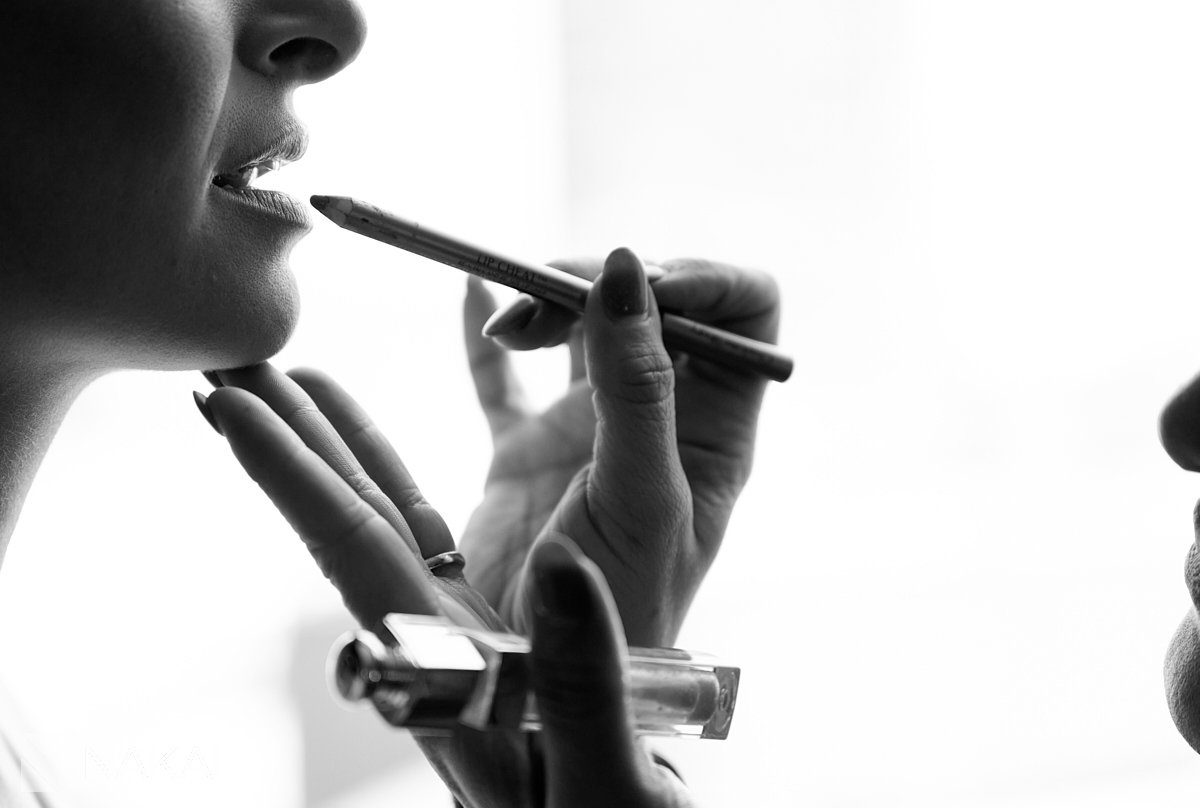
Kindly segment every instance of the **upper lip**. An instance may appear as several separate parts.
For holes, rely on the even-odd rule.
[[[251,166],[272,161],[278,161],[285,164],[293,162],[303,157],[308,145],[308,135],[299,123],[290,123],[271,140],[262,146],[262,139],[258,140],[256,145],[237,155],[236,158],[217,170],[216,176],[237,172]]]

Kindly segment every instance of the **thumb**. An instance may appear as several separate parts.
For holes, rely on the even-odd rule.
[[[589,296],[584,319],[588,374],[593,389],[597,420],[593,490],[607,501],[598,509],[617,522],[628,534],[645,536],[668,535],[671,520],[678,518],[689,494],[676,443],[674,365],[662,342],[661,323],[642,263],[629,249],[621,248],[611,252]]]
[[[616,608],[600,570],[565,537],[551,537],[538,543],[531,560],[534,587],[530,675],[543,727],[547,802],[548,806],[637,805],[646,763],[634,741],[627,690],[627,652]]]

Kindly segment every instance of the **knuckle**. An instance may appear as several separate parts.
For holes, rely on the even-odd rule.
[[[588,478],[585,516],[593,530],[608,542],[616,557],[623,558],[620,548],[626,546],[643,551],[653,548],[666,555],[643,569],[630,568],[630,572],[646,575],[671,570],[683,543],[691,531],[693,507],[690,493],[685,484],[663,483],[663,476],[656,467],[626,469],[620,484],[605,485],[595,473]]]
[[[322,416],[319,410],[314,403],[307,399],[293,402],[291,406],[279,413],[281,418],[289,424],[302,423],[320,419]]]
[[[651,404],[663,402],[673,396],[675,382],[674,369],[670,357],[662,350],[649,345],[644,345],[620,358],[617,368],[614,388],[605,392],[620,400],[636,404]]]
[[[365,499],[374,496],[381,495],[380,489],[370,477],[362,470],[354,468],[348,468],[339,473],[342,478],[356,494]]]

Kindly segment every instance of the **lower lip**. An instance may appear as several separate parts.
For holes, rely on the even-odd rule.
[[[253,188],[233,189],[226,187],[217,187],[217,190],[233,198],[241,204],[305,231],[312,229],[312,223],[306,208],[292,197],[279,192]]]

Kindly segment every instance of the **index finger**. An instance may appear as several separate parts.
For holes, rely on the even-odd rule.
[[[369,505],[262,400],[243,389],[225,387],[212,392],[207,403],[237,458],[252,479],[256,481],[297,532],[327,578],[336,586],[349,608],[363,626],[374,627],[387,612],[438,614],[438,603],[425,565],[411,552],[396,531]]]
[[[439,513],[425,498],[412,475],[390,442],[353,398],[329,376],[317,370],[300,368],[287,374],[310,396],[346,443],[367,474],[398,509],[420,547],[421,555],[426,558],[455,550],[454,542],[448,527]]]
[[[246,389],[268,405],[299,437],[310,448],[389,524],[415,554],[422,554],[420,544],[398,508],[369,476],[358,459],[334,426],[302,387],[292,379],[265,362],[251,367],[217,371],[221,381]]]
[[[493,337],[498,343],[511,350],[528,350],[559,345],[571,338],[574,325],[580,320],[580,314],[544,300],[538,300],[537,310],[520,329]],[[593,258],[577,258],[551,261],[547,265],[593,282],[599,275],[603,267],[603,261]]]
[[[491,337],[498,343],[511,350],[528,350],[559,345],[567,341],[572,349],[571,379],[581,378],[584,367],[580,351],[582,343],[581,330],[578,326],[581,315],[562,306],[537,298],[537,307],[522,327]],[[596,258],[575,258],[550,261],[547,265],[593,282],[599,277],[604,265],[603,260]],[[664,274],[664,270],[656,265],[646,263],[645,268],[651,283],[656,283]]]
[[[470,371],[480,405],[487,420],[493,439],[532,414],[509,358],[508,351],[481,333],[484,324],[496,309],[495,299],[478,278],[472,276],[468,278],[467,291],[463,306],[464,339]]]

